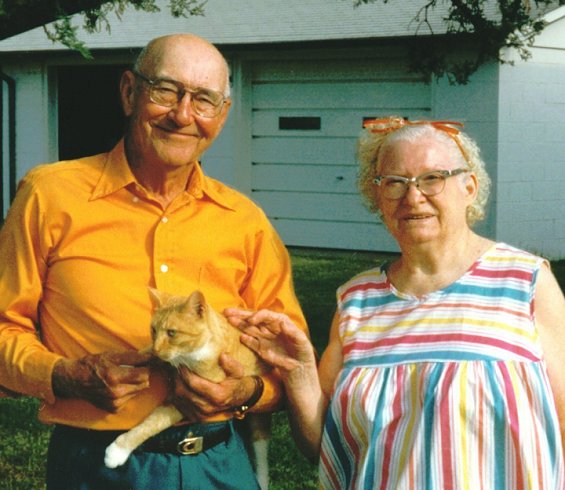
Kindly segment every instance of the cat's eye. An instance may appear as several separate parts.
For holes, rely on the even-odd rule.
[[[176,336],[177,332],[176,330],[168,329],[166,332],[168,337],[170,338],[174,338]]]

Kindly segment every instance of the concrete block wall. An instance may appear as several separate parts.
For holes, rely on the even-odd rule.
[[[565,258],[565,65],[560,59],[563,53],[555,52],[555,58],[546,49],[542,54],[526,62],[516,61],[515,66],[503,65],[500,72],[498,174],[497,193],[496,233],[497,238],[553,259]]]

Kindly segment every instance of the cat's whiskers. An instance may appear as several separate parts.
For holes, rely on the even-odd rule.
[[[207,343],[200,347],[190,352],[180,352],[176,353],[169,358],[165,360],[169,363],[176,368],[180,367],[181,365],[185,365],[190,369],[191,365],[204,361],[210,358],[211,354],[212,356],[214,352],[213,348],[208,341]]]

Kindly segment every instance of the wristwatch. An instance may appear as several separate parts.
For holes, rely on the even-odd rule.
[[[234,418],[240,420],[244,419],[247,412],[252,407],[259,401],[263,393],[264,389],[264,383],[261,377],[257,375],[251,376],[255,383],[255,387],[252,395],[246,402],[239,406],[233,408]]]

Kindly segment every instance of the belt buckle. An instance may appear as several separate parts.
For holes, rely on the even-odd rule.
[[[203,449],[203,436],[193,436],[193,432],[189,432],[185,438],[179,442],[177,446],[177,450],[180,454],[185,455],[195,455],[201,453]]]

